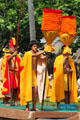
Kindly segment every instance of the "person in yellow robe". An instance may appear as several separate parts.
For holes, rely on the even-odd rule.
[[[52,89],[50,101],[53,102],[57,102],[57,106],[58,108],[58,104],[63,100],[65,100],[65,103],[67,103],[68,99],[67,101],[68,97],[68,92],[70,97],[70,102],[73,103],[74,103],[78,102],[77,95],[77,87],[76,72],[74,63],[72,59],[72,58],[68,55],[71,54],[70,48],[69,50],[67,46],[65,50],[63,46],[63,54],[59,56],[55,59],[54,66],[55,70],[53,80]],[[69,92],[68,89],[68,79],[69,81]]]
[[[36,102],[38,97],[38,87],[37,72],[37,65],[39,58],[40,60],[40,56],[43,52],[44,54],[44,50],[39,51],[38,53],[37,49],[38,49],[37,43],[38,45],[37,41],[34,40],[30,42],[30,46],[31,50],[25,53],[21,63],[21,65],[23,68],[22,72],[21,70],[20,79],[20,101],[21,105],[26,105],[26,111],[30,110],[29,109],[29,104],[28,104],[31,100],[33,104],[33,106],[32,110],[37,110],[36,106]]]
[[[0,51],[0,99],[4,98],[4,95],[2,95],[3,84],[2,71],[2,67],[3,55],[2,51]]]
[[[8,49],[4,48],[3,49],[1,52],[2,52],[0,60],[0,98],[2,99],[3,98],[4,100],[4,95],[2,94],[3,86],[3,81],[4,77],[2,73],[3,73],[4,69],[3,71],[3,66],[4,56],[10,51]]]

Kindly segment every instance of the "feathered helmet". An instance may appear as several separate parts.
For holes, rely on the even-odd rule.
[[[15,38],[12,37],[10,40],[9,48],[14,47],[16,46],[16,42]]]

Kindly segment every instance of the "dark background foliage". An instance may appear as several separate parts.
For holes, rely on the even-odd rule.
[[[58,9],[62,10],[63,11],[63,15],[72,15],[76,16],[77,22],[77,34],[78,38],[79,38],[77,42],[72,44],[71,47],[73,48],[73,52],[75,52],[80,46],[80,25],[79,27],[80,21],[80,11],[79,13],[80,7],[80,2],[77,0],[33,0],[34,8],[34,12],[36,28],[36,37],[38,41],[43,37],[43,35],[41,31],[41,24],[43,8]],[[20,0],[0,0],[0,49],[2,49],[4,47],[8,47],[9,42],[10,38],[11,37],[15,37],[16,39],[17,33],[18,18],[19,14]],[[21,21],[20,25],[19,40],[19,51],[22,52],[26,51],[28,49],[30,37],[29,32],[29,27],[28,10],[28,5],[27,0],[23,0],[23,2],[21,12]]]

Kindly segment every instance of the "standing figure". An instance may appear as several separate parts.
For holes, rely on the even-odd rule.
[[[77,81],[77,85],[78,95],[78,99],[80,99],[80,62],[79,65],[79,74],[78,72],[79,76],[79,77]]]
[[[3,84],[2,71],[2,62],[3,60],[2,51],[0,51],[0,98],[3,98],[5,96],[3,95],[2,94]]]
[[[43,95],[43,90],[44,92],[44,99],[47,99],[45,98],[50,96],[50,87],[48,74],[48,70],[46,64],[47,66],[46,62],[47,64],[47,60],[46,56],[40,55],[42,56],[38,57],[37,66],[37,74],[38,88],[38,94],[39,102],[42,103]],[[44,84],[45,84],[45,88],[44,88]],[[44,80],[46,79],[46,81]],[[47,69],[47,70],[46,71],[46,69]],[[45,83],[46,82],[46,85]],[[44,90],[45,89],[45,92]],[[46,77],[46,78],[45,78],[45,77]]]
[[[25,53],[25,54],[22,60],[21,65],[22,67],[23,65],[23,69],[21,73],[20,80],[20,89],[21,93],[20,100],[21,105],[26,105],[26,111],[30,110],[29,109],[29,104],[28,104],[31,100],[33,104],[33,106],[32,110],[37,110],[36,106],[36,102],[38,98],[38,87],[37,72],[37,68],[38,60],[40,59],[40,55],[45,52],[44,51],[44,50],[38,52],[37,50],[38,48],[37,44],[38,46],[38,44],[36,40],[34,40],[30,42],[30,46],[31,50]]]
[[[45,67],[46,69],[45,61],[41,59],[39,59],[37,63],[37,73],[38,87],[38,94],[40,104],[42,101],[43,91],[45,79]]]
[[[51,100],[53,102],[57,102],[57,107],[59,103],[63,100],[64,100],[66,104],[70,103],[71,101],[71,103],[78,102],[77,95],[77,83],[76,76],[76,72],[73,60],[72,59],[69,55],[70,54],[71,54],[70,48],[69,51],[67,47],[66,47],[64,51],[64,47],[62,48],[63,50],[63,54],[59,56],[55,59],[54,66],[55,70],[56,69],[53,76],[54,76],[52,87]]]
[[[9,53],[8,53],[4,56],[3,63],[3,69],[2,67],[3,75],[3,90],[2,94],[5,95],[4,103],[8,105],[8,101],[11,97],[12,93],[12,88],[13,90],[13,96],[12,96],[14,100],[14,103],[17,107],[17,99],[19,99],[19,95],[20,89],[19,91],[20,79],[20,69],[21,71],[20,67],[20,63],[21,59],[19,55],[17,54],[16,47],[16,43],[15,38],[11,38],[10,40],[9,49]],[[14,68],[15,62],[15,56],[16,58],[16,68]]]
[[[4,48],[3,47],[2,54],[2,55],[0,59],[0,98],[3,98],[3,102],[4,100],[4,95],[2,93],[3,89],[3,85],[4,73],[5,69],[3,65],[4,57],[9,51],[8,49]]]

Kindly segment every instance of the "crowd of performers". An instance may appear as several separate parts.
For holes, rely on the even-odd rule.
[[[67,104],[70,103],[74,103],[78,102],[77,91],[77,87],[76,72],[74,63],[72,59],[69,55],[71,54],[71,51],[67,51],[67,48],[64,50],[65,45],[62,49],[62,54],[57,57],[56,58],[53,66],[54,66],[53,80],[52,83],[52,90],[50,87],[48,74],[48,70],[47,72],[45,72],[46,68],[46,56],[44,56],[45,51],[43,50],[38,51],[38,42],[35,40],[31,41],[29,45],[30,49],[30,51],[25,52],[23,58],[20,57],[15,48],[16,48],[16,43],[14,38],[11,38],[10,41],[9,48],[8,50],[4,50],[4,55],[2,59],[1,68],[2,75],[2,79],[0,79],[3,84],[3,86],[1,90],[0,91],[0,98],[3,98],[3,103],[7,105],[10,105],[9,102],[11,100],[11,96],[14,101],[15,106],[19,105],[18,104],[17,102],[18,100],[20,101],[20,105],[26,106],[26,111],[29,111],[29,102],[32,102],[33,108],[32,106],[32,110],[38,110],[36,107],[36,103],[38,99],[41,104],[42,101],[43,89],[45,78],[46,75],[46,82],[45,93],[44,98],[48,97],[50,98],[50,102],[57,102],[57,108],[61,101],[63,101]],[[16,64],[15,62],[16,59]],[[68,83],[69,81],[69,85]],[[13,96],[12,94],[13,92]],[[68,97],[69,95],[69,99]]]

